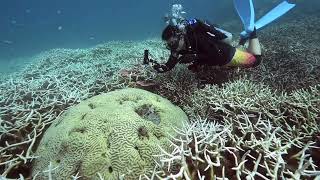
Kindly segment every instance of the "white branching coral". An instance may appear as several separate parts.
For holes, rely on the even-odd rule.
[[[153,173],[152,177],[143,177],[149,179],[232,179],[295,179],[302,179],[308,177],[315,177],[320,175],[319,167],[313,161],[311,153],[312,149],[319,148],[314,146],[315,142],[311,142],[303,143],[303,138],[287,139],[291,136],[280,127],[276,127],[268,120],[263,119],[259,117],[257,122],[251,123],[245,114],[237,120],[231,120],[225,119],[225,124],[199,119],[189,124],[185,124],[182,129],[175,129],[179,136],[173,138],[171,143],[174,148],[173,152],[167,152],[163,149],[161,154],[155,156],[160,159]]]

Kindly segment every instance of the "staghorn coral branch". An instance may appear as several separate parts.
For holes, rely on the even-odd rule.
[[[246,178],[247,180],[252,179],[254,179],[255,175],[257,175],[261,178],[266,179],[264,180],[268,180],[268,178],[257,172],[258,168],[259,165],[262,157],[262,154],[259,154],[258,159],[256,161],[252,172],[246,176]]]
[[[48,169],[44,171],[41,172],[46,173],[48,173],[48,180],[52,180],[53,179],[52,176],[52,172],[56,170],[59,166],[53,167],[52,163],[50,160],[48,167]]]

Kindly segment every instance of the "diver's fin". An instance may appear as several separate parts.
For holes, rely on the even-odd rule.
[[[295,7],[295,4],[293,4],[289,3],[285,0],[270,11],[261,18],[255,23],[255,26],[257,30],[262,28],[268,24],[272,22],[283,15],[294,7]],[[244,31],[240,33],[241,37],[247,37],[249,31],[245,29]],[[238,0],[233,0],[236,1]]]
[[[239,16],[240,17],[244,27],[245,31],[250,32],[252,32],[254,28],[255,22],[255,16],[254,7],[252,1],[253,0],[233,0],[234,4],[234,6]]]
[[[259,29],[270,23],[280,17],[284,14],[290,10],[294,7],[295,7],[295,4],[288,3],[287,1],[284,1],[281,3],[266,14],[255,23],[256,28]]]

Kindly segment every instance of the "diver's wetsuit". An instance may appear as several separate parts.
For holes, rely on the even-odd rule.
[[[222,66],[228,64],[232,59],[236,51],[236,48],[220,40],[222,40],[228,37],[225,34],[215,29],[213,26],[196,19],[192,19],[187,22],[186,29],[185,41],[186,45],[186,49],[181,51],[176,51],[171,49],[171,53],[169,58],[167,62],[165,63],[166,67],[165,71],[169,71],[178,63],[193,63],[193,65],[201,65],[218,66]]]

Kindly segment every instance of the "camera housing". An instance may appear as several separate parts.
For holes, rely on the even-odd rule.
[[[143,64],[145,65],[150,63],[149,54],[149,50],[145,49],[147,50],[144,50],[144,55]]]

